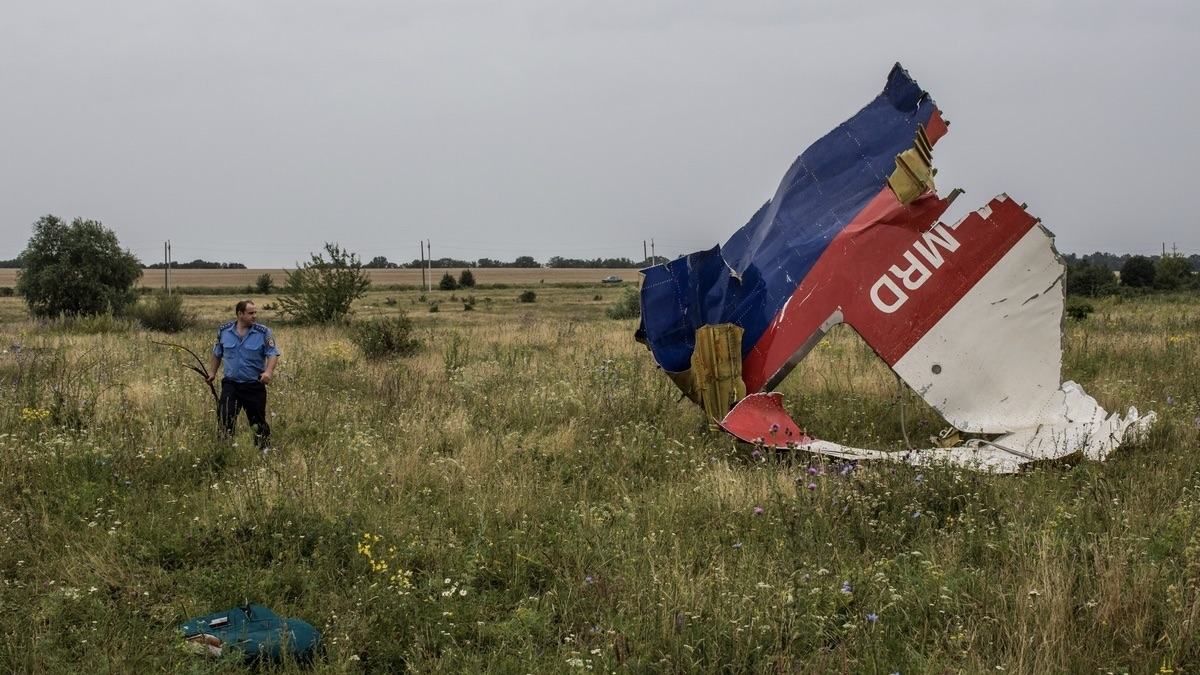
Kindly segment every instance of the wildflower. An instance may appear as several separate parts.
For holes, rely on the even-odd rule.
[[[919,483],[917,484],[923,483],[925,479],[924,478],[923,474],[917,474],[914,479],[914,482]]]
[[[839,475],[843,476],[847,476],[852,472],[855,467],[855,465],[851,463],[845,463],[839,470]]]
[[[871,612],[866,615],[867,622],[873,624],[877,622],[879,618],[878,613]]]
[[[762,459],[762,453],[759,449],[754,449],[751,454],[752,459],[757,460]],[[1197,417],[1198,426],[1200,426],[1200,417]]]
[[[807,470],[808,475],[818,475],[819,471],[819,469],[818,468],[813,466],[809,466]]]
[[[735,549],[741,549],[742,547],[742,543],[740,542],[736,542],[731,546]]]
[[[769,432],[773,435],[779,431],[780,427],[779,423],[772,423],[769,428]]]
[[[811,491],[816,489],[817,485],[811,482],[807,484],[807,489]]]
[[[1168,395],[1166,401],[1167,405],[1169,406],[1174,405],[1175,401],[1174,397],[1172,395]]]
[[[765,511],[763,507],[759,506],[755,506],[753,509],[753,515],[758,516],[762,516]]]
[[[853,593],[853,588],[850,582],[847,580],[842,582],[840,592],[848,595]]]
[[[584,581],[585,584],[590,585],[594,583],[594,577],[591,575],[586,575]]]

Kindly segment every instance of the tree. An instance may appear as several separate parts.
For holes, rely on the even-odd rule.
[[[458,288],[458,284],[452,274],[448,272],[446,272],[441,279],[439,283],[439,290],[455,290]]]
[[[376,256],[371,259],[371,261],[363,265],[364,268],[371,269],[389,269],[399,267],[396,263],[391,262],[384,256]]]
[[[458,285],[464,288],[471,288],[475,287],[476,283],[473,273],[468,269],[464,269],[460,274]]]
[[[1096,297],[1112,294],[1116,291],[1117,281],[1113,273],[1104,267],[1091,264],[1085,261],[1081,261],[1068,265],[1066,280],[1066,291],[1068,295],[1078,295]]]
[[[1159,258],[1156,264],[1153,284],[1156,289],[1173,291],[1191,287],[1193,275],[1190,262],[1186,258],[1173,256]]]
[[[259,294],[268,294],[274,289],[274,282],[272,276],[268,273],[263,273],[256,278],[256,289]]]
[[[1134,288],[1148,288],[1154,285],[1155,269],[1153,262],[1145,256],[1132,256],[1122,264],[1120,272],[1120,279],[1123,286]]]
[[[541,266],[532,256],[518,256],[511,265],[511,267],[520,268],[540,268]]]
[[[298,266],[296,270],[287,272],[287,279],[279,298],[281,312],[303,323],[329,323],[343,319],[349,314],[353,301],[363,296],[370,286],[370,280],[356,254],[348,252],[336,244],[325,243],[325,255],[312,253],[310,262]]]
[[[50,317],[62,315],[92,315],[107,312],[121,314],[137,300],[132,286],[142,274],[139,260],[129,251],[121,249],[116,235],[97,221],[75,218],[70,225],[53,215],[45,215],[34,224],[34,233],[20,258],[24,264],[17,281],[17,291],[23,295],[32,314],[39,317]]]

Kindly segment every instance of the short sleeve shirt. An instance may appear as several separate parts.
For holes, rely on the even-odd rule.
[[[224,378],[239,382],[257,382],[265,367],[266,359],[280,355],[270,328],[260,324],[253,324],[243,337],[238,335],[236,321],[232,321],[220,326],[212,352],[213,356],[224,361]]]

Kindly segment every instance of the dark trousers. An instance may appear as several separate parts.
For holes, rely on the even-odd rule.
[[[255,430],[255,445],[260,448],[269,447],[270,427],[266,419],[266,401],[267,397],[266,386],[260,382],[237,382],[224,378],[221,383],[221,394],[217,412],[219,420],[226,434],[232,435],[239,412],[244,409],[249,423]]]

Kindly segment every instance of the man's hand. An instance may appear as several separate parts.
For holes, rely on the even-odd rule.
[[[272,373],[264,372],[260,375],[259,380],[264,385],[270,384],[272,377]]]
[[[205,378],[208,383],[213,383],[215,379],[216,375],[215,371],[210,371],[210,372]]]

